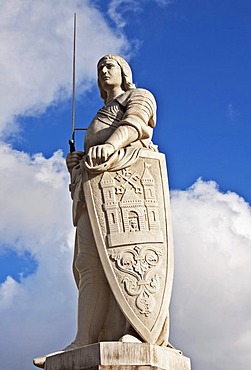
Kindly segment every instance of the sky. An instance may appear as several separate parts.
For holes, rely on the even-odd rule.
[[[0,154],[1,191],[0,196],[0,357],[2,370],[33,370],[32,358],[61,349],[73,340],[76,332],[77,294],[71,270],[74,234],[71,218],[71,199],[68,191],[69,177],[65,165],[65,157],[69,150],[68,141],[71,137],[72,51],[73,27],[73,13],[77,11],[76,127],[86,127],[102,104],[96,84],[96,64],[100,57],[109,53],[121,54],[129,61],[137,87],[147,88],[155,95],[158,106],[158,118],[153,141],[166,156],[168,168],[174,235],[175,259],[175,272],[171,308],[171,343],[192,359],[192,370],[245,370],[251,366],[251,271],[249,262],[251,257],[251,173],[250,169],[251,151],[250,59],[251,17],[251,2],[247,0],[103,0],[0,0]],[[83,146],[83,132],[77,132],[76,145],[79,151]]]

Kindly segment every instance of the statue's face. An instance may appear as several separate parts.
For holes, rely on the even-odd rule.
[[[115,87],[120,87],[122,84],[122,78],[121,69],[117,62],[115,60],[111,59],[107,59],[103,61],[98,65],[98,78],[100,83],[102,87],[105,91],[109,91]]]

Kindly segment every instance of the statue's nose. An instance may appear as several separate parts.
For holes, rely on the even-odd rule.
[[[106,74],[107,72],[107,67],[105,66],[103,66],[101,70],[102,74]]]

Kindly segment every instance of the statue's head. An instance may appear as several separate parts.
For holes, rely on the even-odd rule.
[[[132,80],[132,72],[130,67],[128,63],[122,57],[115,55],[111,54],[107,54],[109,55],[106,55],[100,59],[97,65],[99,72],[99,66],[107,61],[111,60],[116,62],[119,66],[121,70],[122,83],[121,86],[122,90],[126,91],[130,89],[134,89],[136,87],[135,86]],[[107,94],[106,92],[101,85],[101,84],[98,77],[98,85],[100,92],[100,94],[103,100],[106,101]]]

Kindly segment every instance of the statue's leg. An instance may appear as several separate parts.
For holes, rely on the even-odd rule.
[[[81,346],[97,342],[104,322],[106,317],[109,305],[109,299],[110,289],[106,280],[97,251],[90,223],[88,214],[85,208],[78,222],[77,229],[78,251],[75,263],[75,266],[79,273],[80,278],[79,285],[78,312],[78,329],[76,339],[74,343],[78,346]]]
[[[118,341],[122,335],[126,333],[127,329],[130,325],[123,314],[118,305],[110,288],[109,295],[109,304],[106,317],[99,340],[102,341]]]
[[[98,342],[99,335],[106,317],[109,301],[109,287],[107,283],[103,278],[103,272],[99,260],[95,257],[84,253],[78,255],[78,267],[82,266],[80,273],[80,280],[78,304],[78,323],[77,342],[82,345]]]
[[[111,341],[134,342],[141,342],[142,340],[138,334],[135,330],[127,320],[120,309],[110,289],[110,294],[109,307],[106,318],[100,338],[100,341],[105,340]]]

